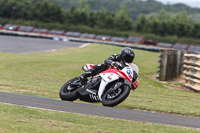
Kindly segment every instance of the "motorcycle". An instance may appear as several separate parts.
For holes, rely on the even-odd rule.
[[[59,94],[61,99],[63,100],[70,101],[74,101],[78,99],[88,102],[100,102],[104,105],[102,106],[107,106],[112,107],[117,105],[124,101],[129,95],[131,90],[135,90],[137,88],[138,84],[138,80],[136,80],[133,84],[132,82],[135,73],[135,71],[138,75],[139,71],[138,67],[134,64],[126,64],[124,68],[120,69],[114,66],[112,66],[106,70],[92,77],[91,77],[82,83],[79,79],[80,78],[76,77],[70,80],[64,84],[60,90]],[[96,65],[90,64],[88,64],[82,67],[82,68],[85,72],[94,67]]]

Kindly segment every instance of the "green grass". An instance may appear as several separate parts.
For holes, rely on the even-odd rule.
[[[192,129],[191,128],[175,127],[163,125],[153,124],[138,122],[123,120],[108,118],[101,117],[88,115],[84,115],[71,113],[66,113],[51,111],[30,108],[4,104],[0,103],[0,117],[1,115],[0,124],[0,132],[3,133],[38,133],[36,132],[43,133],[134,133],[132,132],[139,133],[195,133],[200,132],[200,130]]]
[[[104,62],[102,61],[111,55],[111,54],[120,52],[122,48],[120,47],[99,44],[93,44],[89,46],[81,49],[73,48],[46,53],[20,54],[0,53],[0,90],[4,91],[21,93],[44,96],[46,97],[59,98],[58,92],[60,88],[66,81],[83,73],[81,66],[87,63],[93,63],[95,64]],[[136,56],[134,62],[138,65],[140,69],[139,80],[139,86],[134,92],[132,91],[128,98],[124,102],[117,106],[117,108],[140,109],[179,114],[187,115],[200,116],[199,103],[200,103],[199,94],[191,92],[176,90],[167,89],[163,84],[157,81],[150,79],[147,75],[155,74],[157,70],[158,64],[158,59],[159,53],[147,52],[148,51],[135,50]]]

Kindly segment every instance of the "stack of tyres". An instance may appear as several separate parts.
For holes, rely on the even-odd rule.
[[[184,57],[185,57],[184,64],[184,68],[185,82],[185,86],[195,91],[199,91],[200,93],[200,55],[198,54],[185,54]]]

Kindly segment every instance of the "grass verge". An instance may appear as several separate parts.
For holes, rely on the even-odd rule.
[[[173,133],[196,133],[200,131],[198,130],[189,128],[177,127],[168,126],[155,124],[151,124],[139,122],[135,122],[131,121],[115,119],[100,117],[88,115],[75,114],[71,113],[66,113],[50,111],[30,108],[4,104],[0,103],[0,113],[1,117],[0,122],[0,132],[3,133],[22,133],[20,132],[27,133],[33,132],[52,133],[90,133],[134,133],[132,132],[141,133],[147,132],[150,133],[168,133],[166,132]]]

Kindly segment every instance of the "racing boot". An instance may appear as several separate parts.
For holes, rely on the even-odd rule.
[[[83,85],[87,82],[87,78],[93,75],[91,71],[87,71],[78,77],[80,81],[81,85]]]

